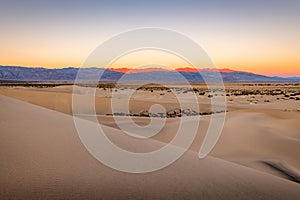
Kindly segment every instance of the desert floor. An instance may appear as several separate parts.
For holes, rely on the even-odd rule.
[[[203,84],[194,84],[192,90],[183,85],[177,84],[162,86],[154,84],[147,85],[136,90],[134,84],[125,84],[118,86],[103,84],[96,88],[66,85],[42,84],[36,83],[32,85],[20,84],[1,84],[0,89],[0,138],[0,160],[0,199],[177,199],[300,199],[300,83],[225,83],[225,93],[209,91]],[[80,141],[73,121],[72,96],[94,101],[95,107],[85,104],[76,105],[77,115],[83,121],[100,124],[111,141],[126,150],[136,152],[146,152],[159,149],[168,143],[175,137],[180,121],[184,118],[191,123],[195,120],[201,120],[196,137],[186,153],[174,163],[164,169],[144,174],[132,174],[116,171],[102,164],[91,156]],[[117,123],[115,118],[124,119],[123,125],[127,123],[126,118],[132,118],[139,126],[147,126],[152,118],[166,121],[165,126],[157,134],[146,140],[131,137],[124,133]],[[198,159],[198,153],[212,116],[226,113],[226,119],[220,138],[209,156],[203,159]],[[213,110],[211,104],[212,98],[225,99],[227,103],[226,111],[220,106]],[[130,92],[134,94],[130,97],[128,113],[123,107],[126,97]],[[165,113],[151,109],[156,103],[165,108]],[[194,94],[197,100],[196,107],[189,100]],[[184,110],[180,107],[177,96],[183,99]],[[116,102],[114,111],[111,107],[112,100]],[[200,111],[195,108],[200,107]]]

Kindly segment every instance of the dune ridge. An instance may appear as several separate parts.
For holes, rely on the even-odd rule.
[[[0,165],[1,172],[0,189],[0,197],[5,198],[16,199],[20,198],[41,199],[80,199],[84,198],[97,199],[115,198],[122,199],[134,198],[149,199],[163,198],[182,199],[258,199],[281,199],[285,198],[292,199],[300,199],[299,188],[298,184],[222,160],[210,156],[200,161],[195,152],[189,151],[171,166],[157,172],[138,175],[127,174],[118,172],[107,167],[94,159],[84,148],[80,141],[74,128],[72,117],[68,115],[6,97],[0,96],[1,107],[0,111],[1,131],[1,144],[2,150],[0,156],[2,161]],[[117,136],[124,145],[131,144],[125,136],[116,129],[106,127],[112,138]],[[150,140],[148,145],[160,147],[161,143]],[[18,126],[14,125],[17,120]]]

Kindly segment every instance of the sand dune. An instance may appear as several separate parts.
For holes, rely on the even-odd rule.
[[[118,172],[107,167],[95,160],[85,149],[77,136],[71,116],[46,109],[6,97],[0,96],[1,105],[0,114],[1,130],[1,165],[0,194],[2,198],[59,199],[77,199],[82,198],[101,199],[109,199],[113,198],[124,199],[132,198],[149,199],[230,199],[300,199],[300,186],[293,182],[260,172],[213,157],[199,160],[195,152],[189,151],[181,158],[172,165],[156,172],[139,175],[135,175]],[[124,146],[129,145],[128,137],[113,128],[106,127],[111,137],[118,137]],[[142,144],[145,148],[150,150],[153,146],[159,148],[163,143],[148,139],[147,144]]]
[[[264,164],[271,160],[276,160],[276,163],[280,163],[285,166],[284,168],[297,176],[299,176],[300,163],[298,158],[300,157],[300,145],[298,125],[295,123],[300,121],[300,117],[299,114],[285,112],[273,110],[273,114],[278,114],[281,118],[270,116],[268,111],[255,112],[246,110],[246,111],[233,112],[228,114],[221,136],[211,155],[220,158],[281,177],[287,178],[286,174],[279,171],[275,168]],[[167,143],[175,136],[180,120],[181,119],[169,119],[163,130],[153,137],[153,139]],[[205,136],[210,120],[210,116],[203,116],[200,121],[201,126],[195,139],[190,148],[191,151],[198,152]],[[104,117],[98,117],[101,123],[118,129],[117,125],[112,118]],[[141,118],[134,120],[139,124],[147,124],[148,120]]]
[[[196,138],[184,156],[170,166],[156,172],[138,175],[123,173],[110,169],[93,158],[84,147],[78,137],[71,114],[72,86],[60,86],[52,88],[0,87],[0,93],[6,96],[0,96],[1,107],[0,112],[1,133],[0,194],[1,198],[54,199],[109,199],[113,198],[122,199],[255,199],[300,199],[300,189],[299,181],[300,173],[300,137],[299,126],[300,116],[296,109],[300,106],[299,101],[289,100],[280,100],[275,96],[247,96],[227,97],[229,105],[225,125],[219,140],[209,157],[200,160],[197,155],[211,119],[209,115],[200,117],[200,125]],[[111,141],[126,150],[136,152],[146,152],[156,150],[170,142],[175,135],[180,122],[181,118],[168,118],[164,127],[159,133],[147,140],[134,138],[123,133],[112,116],[105,116],[110,112],[111,90],[97,89],[96,106],[97,119],[84,115],[80,116],[83,122],[89,122],[100,123]],[[149,92],[141,90],[135,93],[130,102],[132,112],[139,112],[158,102],[168,109],[176,108],[178,104],[175,97],[167,91],[157,91]],[[200,109],[209,110],[209,98],[199,95]],[[151,119],[146,117],[133,117],[134,122],[142,126],[147,125]],[[80,109],[83,114],[90,114],[89,106],[81,105]],[[88,99],[87,89],[77,90],[78,94]],[[122,100],[125,91],[120,90],[114,98]],[[189,122],[193,124],[195,117],[188,117]],[[122,125],[126,126],[128,122],[124,121]],[[117,117],[121,119],[127,117]],[[253,104],[254,99],[257,103]]]

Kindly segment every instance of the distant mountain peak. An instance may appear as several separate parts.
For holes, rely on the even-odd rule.
[[[101,74],[101,81],[115,82],[120,80],[122,78],[127,81],[136,81],[143,82],[147,81],[158,82],[179,82],[183,81],[178,79],[178,74],[173,72],[179,72],[188,82],[194,82],[215,81],[217,76],[218,78],[220,74],[224,82],[296,82],[300,82],[300,77],[289,77],[287,78],[261,75],[248,72],[238,71],[227,68],[222,69],[210,68],[204,68],[200,69],[189,67],[175,68],[177,69],[170,70],[162,68],[154,68],[156,67],[134,69],[126,68],[94,68],[96,67],[88,68],[72,68],[74,67],[52,69],[44,68],[35,68],[15,66],[0,66],[0,81],[54,81],[75,81],[79,69],[84,72],[82,79],[85,81],[99,81],[98,75]]]
[[[124,73],[142,73],[146,72],[161,71],[165,72],[172,71],[167,69],[155,67],[151,67],[149,68],[108,68],[108,70],[111,70]]]
[[[136,73],[151,72],[155,71],[172,72],[199,72],[203,71],[214,72],[238,72],[238,71],[227,68],[220,69],[214,68],[200,68],[184,67],[173,69],[168,69],[155,67],[145,68],[126,68],[122,67],[124,68],[108,68],[108,70],[111,70],[124,73]]]

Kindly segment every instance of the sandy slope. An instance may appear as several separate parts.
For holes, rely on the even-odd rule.
[[[272,167],[268,166],[266,162],[274,162],[282,164],[286,170],[290,171],[297,176],[299,182],[300,180],[300,136],[299,127],[300,115],[295,113],[291,113],[275,110],[261,110],[259,111],[243,110],[241,111],[231,112],[227,114],[227,118],[220,138],[217,144],[211,154],[216,157],[220,158],[253,168],[278,176],[285,178],[290,178],[284,173],[280,172]],[[168,143],[175,135],[180,122],[180,118],[168,120],[163,130],[153,137],[153,139]],[[193,143],[190,148],[191,151],[198,152],[202,143],[204,136],[206,133],[210,120],[210,116],[203,116],[200,121],[200,127],[197,135]],[[103,124],[115,128],[119,128],[111,117],[99,117],[99,121]],[[149,120],[141,118],[134,120],[139,124],[147,124]]]
[[[104,166],[93,158],[85,149],[81,143],[74,128],[72,117],[67,115],[6,97],[0,96],[1,109],[0,107],[1,138],[0,143],[1,148],[0,155],[0,193],[1,199],[13,198],[40,199],[101,199],[184,199],[300,199],[300,186],[295,183],[263,173],[213,157],[208,157],[203,160],[199,160],[195,152],[190,151],[172,165],[162,170],[152,173],[136,175],[121,173]],[[105,127],[111,137],[119,140],[124,146],[133,144],[128,138],[115,128]],[[139,144],[147,149],[158,148],[164,144],[150,139],[146,144]]]
[[[260,95],[256,96],[240,96],[236,97],[232,96],[228,97],[229,111],[221,139],[213,152],[214,156],[266,172],[282,177],[288,178],[285,173],[280,172],[266,163],[268,161],[279,163],[299,177],[300,177],[299,150],[299,127],[300,115],[296,112],[287,112],[283,110],[294,110],[300,106],[300,102],[292,100],[277,100],[277,96],[267,95]],[[68,114],[72,113],[71,105],[72,101],[72,86],[61,86],[52,88],[41,88],[19,87],[12,88],[0,87],[0,93],[9,96],[54,110]],[[175,96],[170,93],[165,91],[137,91],[132,98],[130,105],[133,112],[136,113],[149,108],[153,103],[158,103],[168,108],[178,107]],[[96,113],[104,115],[112,112],[110,108],[111,94],[111,90],[97,89],[96,106]],[[160,141],[168,143],[173,138],[178,126],[180,119],[168,119],[165,128],[153,138]],[[210,116],[203,116],[200,122],[201,126],[198,132],[198,136],[190,149],[198,152],[207,128],[210,120]],[[118,129],[117,125],[112,117],[98,117],[99,123]],[[200,110],[209,110],[209,99],[199,95]],[[134,118],[135,122],[141,125],[146,125],[150,122],[148,118]],[[118,90],[115,98],[119,98],[120,102],[128,90]],[[77,88],[78,95],[86,94],[90,92],[88,88]],[[84,104],[80,106],[81,113],[90,113],[88,106]],[[259,102],[256,104],[251,104],[254,100]],[[139,151],[145,151],[142,146]],[[82,117],[90,120],[90,117]],[[184,88],[180,94],[183,95]],[[118,139],[114,140],[118,144]],[[257,87],[257,89],[266,89]],[[238,84],[236,87],[241,88]],[[269,100],[266,104],[265,100]],[[84,98],[89,98],[88,95]]]
[[[18,99],[37,105],[68,114],[72,114],[72,86],[59,86],[61,87],[49,88],[10,88],[0,87],[0,94]],[[143,91],[138,91],[130,100],[130,110],[133,113],[138,113],[146,109],[148,110],[153,104],[158,103],[165,107],[167,111],[168,110],[180,107],[174,95],[169,94],[165,91],[161,92],[156,92],[152,93]],[[95,110],[97,114],[104,115],[112,113],[111,106],[112,97],[111,92],[105,90],[97,89],[97,93],[95,99]],[[92,98],[89,94],[93,92],[87,88],[77,88],[76,91],[77,95],[87,99]],[[202,112],[206,111],[210,111],[210,106],[208,97],[203,102],[201,99],[200,108]],[[129,92],[125,90],[126,91],[120,91],[115,95],[115,99],[123,102],[124,93]],[[88,106],[84,104],[80,106],[83,113],[89,114],[90,113]],[[115,104],[117,110],[118,104]],[[165,94],[162,96],[159,94]],[[186,103],[189,105],[189,102]]]

